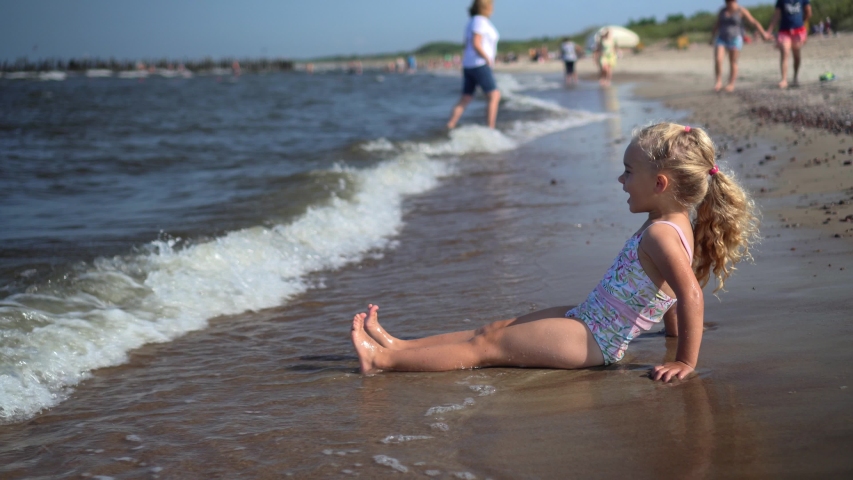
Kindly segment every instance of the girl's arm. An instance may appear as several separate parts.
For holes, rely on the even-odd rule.
[[[482,58],[486,60],[488,65],[492,66],[492,61],[488,56],[483,48],[482,43],[482,35],[478,33],[473,33],[472,40],[472,47]]]
[[[643,250],[650,258],[666,283],[673,289],[676,300],[676,317],[678,344],[675,361],[656,366],[652,372],[652,379],[667,382],[674,378],[683,379],[696,368],[702,339],[704,311],[704,297],[678,235],[669,227],[648,228],[643,240]]]
[[[715,23],[711,33],[711,37],[709,41],[709,44],[714,45],[717,35],[719,28],[720,22],[719,15],[718,13],[717,19]]]
[[[678,337],[677,312],[677,308],[671,308],[664,314],[663,318],[665,327],[664,330],[666,337]]]
[[[740,8],[741,12],[745,19],[755,27],[759,32],[766,41],[770,36],[767,31],[765,31],[761,24],[756,20],[754,18],[746,8],[741,6]]]
[[[781,10],[777,7],[774,11],[773,15],[769,24],[766,30],[768,32],[772,34],[772,33],[775,28],[777,24],[781,19]]]

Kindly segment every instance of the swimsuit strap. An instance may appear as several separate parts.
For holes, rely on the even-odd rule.
[[[652,225],[659,224],[665,224],[670,226],[674,228],[678,234],[683,246],[685,249],[688,256],[688,260],[692,262],[692,249],[689,244],[683,232],[680,227],[676,224],[672,222],[666,221],[657,221],[649,225],[646,229],[650,228]]]

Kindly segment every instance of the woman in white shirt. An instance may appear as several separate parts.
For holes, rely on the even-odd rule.
[[[479,85],[485,94],[487,101],[486,117],[488,126],[494,129],[500,98],[500,93],[497,88],[491,68],[494,63],[499,36],[497,31],[489,19],[493,11],[493,0],[474,0],[469,10],[470,19],[466,27],[464,43],[465,47],[463,58],[463,74],[464,78],[462,96],[453,109],[451,117],[447,124],[448,129],[455,128],[466,107],[472,100],[475,89]]]

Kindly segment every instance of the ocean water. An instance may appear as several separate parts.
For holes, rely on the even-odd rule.
[[[617,182],[623,148],[632,126],[673,113],[631,98],[629,86],[604,91],[591,84],[565,90],[558,75],[497,75],[503,95],[497,131],[483,128],[484,103],[473,103],[458,129],[448,133],[443,127],[461,84],[457,74],[420,73],[413,75],[282,74],[164,79],[69,78],[62,82],[0,80],[0,460],[0,472],[10,475],[80,476],[153,476],[374,475],[408,471],[473,479],[478,470],[453,453],[467,438],[456,421],[484,398],[528,381],[509,369],[434,375],[360,376],[348,339],[349,319],[369,302],[380,303],[386,327],[405,337],[471,327],[480,322],[543,306],[554,297],[550,279],[560,278],[582,298],[598,279],[575,277],[541,255],[556,248],[591,249],[574,262],[578,272],[603,272],[608,258],[633,230]],[[421,459],[398,452],[417,443]]]

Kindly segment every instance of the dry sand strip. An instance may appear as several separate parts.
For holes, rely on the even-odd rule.
[[[617,64],[614,82],[637,82],[636,94],[646,98],[662,101],[670,107],[692,111],[690,122],[707,128],[719,145],[722,159],[737,155],[745,167],[741,174],[749,179],[765,179],[767,183],[755,192],[767,220],[775,219],[791,228],[804,227],[820,229],[831,237],[853,239],[853,93],[853,35],[844,34],[834,37],[810,38],[804,49],[799,88],[779,90],[779,54],[771,42],[745,45],[739,62],[740,74],[734,94],[713,92],[713,49],[707,45],[692,45],[688,50],[680,51],[660,45],[648,48],[640,54],[626,52]],[[562,62],[535,63],[522,61],[514,64],[499,64],[496,71],[517,72],[562,73]],[[595,79],[596,69],[590,58],[578,61],[578,72],[587,79]],[[838,78],[832,82],[820,82],[819,75],[831,70]],[[728,66],[724,65],[723,79],[727,78]]]

